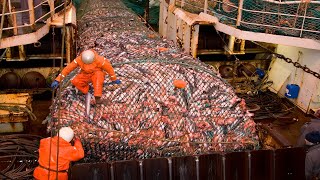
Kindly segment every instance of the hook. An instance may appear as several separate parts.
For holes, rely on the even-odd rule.
[[[37,48],[41,46],[41,42],[38,41],[34,43],[34,47],[38,47]]]

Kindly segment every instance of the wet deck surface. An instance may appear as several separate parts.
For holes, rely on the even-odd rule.
[[[41,95],[35,95],[33,98],[32,106],[33,110],[33,112],[36,116],[38,118],[34,121],[29,122],[29,127],[26,132],[26,133],[40,135],[44,137],[50,136],[50,134],[46,132],[46,124],[42,124],[43,120],[45,120],[48,115],[49,115],[50,111],[50,107],[52,102],[51,97],[51,93],[49,92],[47,92]]]
[[[297,120],[290,119],[292,120],[284,120],[280,119],[272,120],[261,120],[257,121],[267,125],[272,129],[273,129],[278,132],[293,146],[295,145],[300,134],[300,129],[303,124],[310,121],[311,117],[312,119],[313,117],[309,115],[307,115],[297,108],[295,112],[291,115]]]

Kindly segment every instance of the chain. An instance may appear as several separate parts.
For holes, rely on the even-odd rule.
[[[305,72],[311,74],[317,78],[320,79],[320,74],[314,71],[313,71],[305,65],[303,67],[300,63],[296,62],[295,62],[291,59],[281,54],[275,53],[269,49],[263,46],[256,42],[252,41],[251,42],[261,47],[269,52],[278,58],[283,60],[287,62],[288,63],[290,63],[297,68],[299,68],[303,70]]]
[[[276,57],[285,61],[288,63],[290,63],[297,68],[299,68],[303,70],[305,72],[311,74],[317,78],[320,79],[320,74],[314,71],[313,71],[305,65],[303,67],[300,63],[296,62],[293,62],[292,59],[288,58],[281,54],[273,53]]]

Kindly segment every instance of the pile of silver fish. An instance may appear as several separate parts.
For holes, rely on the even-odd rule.
[[[193,58],[160,37],[154,32],[150,30],[132,13],[120,1],[112,0],[88,1],[86,7],[88,11],[79,19],[79,49],[84,50],[92,47],[100,54],[111,60],[117,76],[122,81],[120,85],[110,84],[109,76],[105,77],[102,99],[104,100],[104,104],[95,104],[94,97],[91,98],[90,112],[86,115],[86,96],[71,85],[69,80],[77,74],[78,70],[73,71],[65,80],[61,86],[61,94],[57,96],[51,108],[51,113],[48,117],[48,131],[55,131],[62,126],[71,126],[75,131],[75,135],[81,139],[85,149],[86,155],[84,161],[89,162],[123,160],[198,154],[221,151],[236,151],[260,148],[252,113],[247,112],[245,101],[237,96],[231,86],[227,83],[213,70],[205,64]],[[173,85],[174,80],[182,80],[187,83],[185,88],[178,88]],[[90,94],[95,90],[90,85]]]
[[[93,2],[89,2],[85,9],[82,11],[88,11],[78,19],[78,38],[77,42],[78,52],[91,48],[95,50],[101,55],[109,59],[112,63],[121,62],[129,62],[133,60],[156,59],[166,60],[177,59],[186,59],[193,60],[192,57],[184,53],[176,48],[172,41],[168,41],[160,37],[158,33],[151,30],[142,23],[140,18],[137,16],[122,4],[121,0],[108,0],[104,2],[99,0],[94,2],[98,4],[92,4]]]

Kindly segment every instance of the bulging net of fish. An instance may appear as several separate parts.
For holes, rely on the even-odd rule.
[[[217,73],[209,66],[184,53],[171,42],[161,38],[158,34],[150,30],[119,0],[97,0],[85,2],[78,20],[78,52],[92,48],[111,61],[116,73],[122,84],[118,85],[110,85],[109,76],[105,77],[102,99],[105,103],[98,105],[91,98],[90,116],[86,117],[85,112],[85,96],[70,84],[70,79],[74,77],[79,70],[74,71],[66,77],[61,86],[61,97],[57,96],[52,105],[48,123],[48,131],[56,132],[60,126],[71,126],[75,132],[75,136],[80,138],[85,148],[85,162],[94,162],[162,157],[188,155],[220,151],[234,151],[259,148],[258,137],[256,133],[255,124],[246,108],[244,100],[237,97],[231,86],[219,77]],[[187,84],[184,89],[176,89],[172,82],[177,79],[184,80]],[[90,86],[91,95],[94,89]]]
[[[123,84],[117,85],[111,85],[107,75],[105,79],[102,99],[104,100],[104,104],[95,104],[92,97],[90,108],[90,115],[86,118],[85,111],[85,95],[81,94],[76,88],[71,85],[63,86],[59,112],[59,98],[55,99],[51,109],[52,116],[48,126],[48,130],[54,130],[59,126],[71,126],[84,145],[86,154],[85,161],[104,161],[123,160],[137,158],[161,157],[198,154],[219,151],[235,151],[251,149],[257,149],[259,145],[254,122],[246,108],[244,100],[237,97],[232,87],[212,71],[205,66],[201,66],[201,62],[194,63],[184,60],[178,61],[143,60],[134,62],[114,63],[116,74]],[[187,84],[184,89],[178,89],[172,84],[175,79],[184,80]],[[77,72],[76,70],[64,80],[68,82]],[[94,89],[90,87],[90,94]]]

